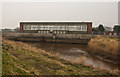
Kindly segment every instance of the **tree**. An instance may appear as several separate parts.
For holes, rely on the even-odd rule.
[[[114,32],[120,32],[120,26],[114,26],[113,30],[114,28]]]
[[[100,32],[104,32],[105,29],[104,28],[102,24],[100,24],[98,28]]]
[[[97,32],[99,32],[98,27],[94,27],[93,26],[92,31]]]
[[[20,27],[16,27],[14,30],[16,31],[14,32],[20,32]]]
[[[99,32],[98,27],[93,27],[92,30],[93,34],[98,34]]]

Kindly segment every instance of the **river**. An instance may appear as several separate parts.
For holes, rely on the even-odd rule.
[[[35,43],[37,42],[26,42],[28,43],[35,47],[39,48],[46,51],[47,52],[49,52],[53,54],[56,54],[60,57],[65,59],[66,60],[76,63],[82,64],[88,66],[90,66],[101,69],[112,70],[118,69],[117,65],[113,63],[102,59],[95,56],[91,55],[86,52],[87,50],[87,45],[76,44],[60,43],[55,43],[41,42],[37,43],[39,42]]]

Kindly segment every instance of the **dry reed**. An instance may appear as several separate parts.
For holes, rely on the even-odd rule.
[[[118,55],[118,51],[119,49],[120,50],[119,46],[118,46],[120,42],[120,41],[116,40],[117,39],[113,39],[106,37],[99,36],[94,39],[90,39],[92,40],[88,43],[88,50],[92,52],[96,52],[101,53],[105,52],[106,53],[110,53],[116,55]],[[119,51],[119,52],[120,52],[120,51]]]

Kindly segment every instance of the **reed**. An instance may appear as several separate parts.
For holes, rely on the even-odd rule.
[[[119,38],[112,38],[100,36],[98,36],[94,39],[91,39],[89,43],[88,44],[88,51],[92,53],[95,53],[102,54],[107,53],[115,55],[120,55],[119,51],[120,53],[120,50],[119,44],[120,44]],[[106,55],[107,55],[108,54],[106,54]]]

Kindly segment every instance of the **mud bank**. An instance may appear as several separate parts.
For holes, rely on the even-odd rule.
[[[120,38],[115,38],[117,37],[112,38],[108,37],[98,36],[95,38],[90,40],[90,42],[88,44],[87,51],[93,55],[99,56],[103,58],[104,59],[115,62],[115,63],[120,64],[119,60],[120,62],[120,50],[119,46],[120,42]]]

